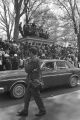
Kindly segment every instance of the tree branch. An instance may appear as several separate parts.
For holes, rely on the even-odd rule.
[[[12,29],[14,24],[14,20],[13,20],[11,25],[10,34],[11,36]]]
[[[64,7],[68,14],[71,19],[71,16],[66,6],[59,0],[58,1],[61,5],[62,6]]]
[[[29,18],[31,17],[40,6],[42,3],[42,2],[37,5],[37,6],[32,12]]]
[[[2,21],[0,21],[0,24],[5,27],[6,27],[4,22]]]
[[[0,25],[0,29],[5,30],[3,31],[7,31],[6,28],[5,28],[1,26]]]
[[[3,15],[1,13],[1,16],[0,21],[2,21],[5,25],[6,22]]]
[[[38,0],[35,0],[29,11],[29,12],[32,11],[32,10],[34,6],[37,1]]]
[[[19,4],[18,2],[19,11],[20,11],[23,0],[20,0]]]
[[[76,9],[78,13],[78,14],[80,18],[80,14],[79,9],[77,3],[76,4]]]
[[[24,1],[24,5],[25,5],[23,10],[20,14],[20,17],[25,13],[28,8],[28,6],[29,0],[27,0],[27,1],[26,6]],[[26,1],[26,0],[25,0],[25,1]]]

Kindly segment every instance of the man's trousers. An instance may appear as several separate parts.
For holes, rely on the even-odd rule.
[[[44,112],[45,110],[45,108],[42,100],[40,94],[40,90],[39,89],[34,87],[33,85],[29,85],[26,89],[25,95],[24,98],[24,110],[27,114],[28,112],[29,104],[31,97],[31,95],[34,99],[37,105],[40,112]]]

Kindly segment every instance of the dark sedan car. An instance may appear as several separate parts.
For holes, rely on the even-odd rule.
[[[69,85],[70,87],[74,87],[78,85],[80,77],[80,70],[79,68],[75,68],[70,62],[64,60],[60,60],[50,59],[52,60],[48,59],[50,60],[41,60],[42,77],[42,78],[44,82],[44,87],[42,88],[46,88],[53,87],[63,85]],[[9,91],[12,97],[13,96],[15,98],[20,98],[24,96],[26,84],[26,78],[27,74],[25,73],[24,69],[20,70],[16,70],[4,71],[0,72],[0,92],[4,92]]]

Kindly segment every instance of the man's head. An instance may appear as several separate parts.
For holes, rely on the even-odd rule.
[[[37,49],[35,47],[31,47],[29,50],[30,57],[31,56],[37,55]]]
[[[14,57],[17,57],[17,54],[14,54]]]

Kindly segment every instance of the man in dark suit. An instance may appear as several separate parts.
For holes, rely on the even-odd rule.
[[[28,73],[26,82],[27,84],[27,86],[24,98],[24,109],[20,112],[17,114],[20,116],[28,116],[28,108],[31,96],[33,96],[36,103],[39,109],[39,113],[35,115],[37,116],[41,116],[46,114],[46,111],[41,98],[40,95],[40,89],[43,84],[43,82],[41,78],[40,62],[39,58],[37,56],[37,49],[35,48],[30,48],[29,53],[30,51],[30,58],[27,59],[25,65],[25,72]]]
[[[13,54],[15,55],[11,58],[12,68],[12,70],[17,70],[19,67],[19,62],[17,54]]]

